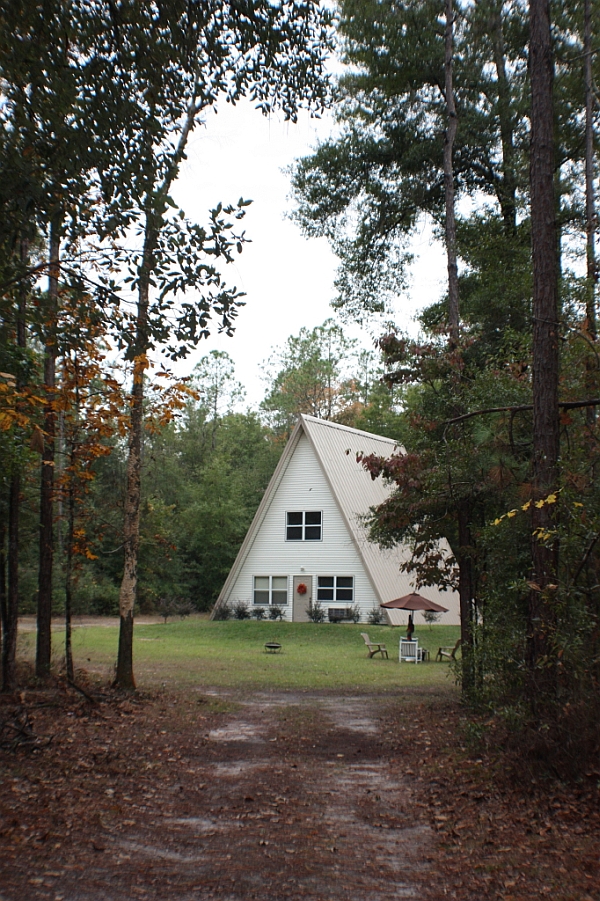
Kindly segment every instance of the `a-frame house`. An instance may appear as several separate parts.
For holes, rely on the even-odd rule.
[[[329,619],[346,618],[351,607],[360,609],[361,621],[366,622],[370,612],[384,602],[414,591],[412,576],[399,572],[399,566],[408,553],[405,548],[382,549],[368,541],[364,518],[371,507],[381,503],[392,489],[380,479],[373,480],[356,460],[357,452],[389,456],[398,448],[393,440],[302,414],[289,440],[215,606],[243,602],[249,606],[279,606],[287,620],[306,621],[309,602],[319,600]],[[427,588],[423,594],[450,609],[441,619],[445,624],[459,623],[458,597],[450,593]],[[415,622],[422,621],[421,615],[416,613]]]

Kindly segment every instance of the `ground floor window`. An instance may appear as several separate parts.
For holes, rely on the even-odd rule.
[[[266,605],[280,606],[288,604],[287,576],[254,576],[254,604],[259,605]]]
[[[337,603],[352,604],[354,600],[354,579],[350,576],[318,576],[317,596],[318,602],[329,603]]]

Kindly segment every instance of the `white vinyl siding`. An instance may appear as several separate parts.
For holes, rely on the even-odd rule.
[[[411,548],[399,545],[387,550],[369,542],[365,517],[371,508],[380,504],[392,489],[383,479],[373,479],[356,460],[358,454],[376,454],[386,457],[403,451],[392,440],[308,416],[302,416],[285,450],[251,527],[216,604],[254,603],[254,576],[264,577],[268,574],[287,574],[289,603],[286,616],[291,616],[300,599],[293,591],[293,583],[306,582],[311,592],[308,599],[317,600],[318,577],[354,578],[354,606],[359,606],[362,620],[382,601],[399,597],[415,590],[412,577],[401,570],[401,564],[410,558]],[[455,592],[442,593],[436,588],[428,588],[426,596],[451,609],[442,619],[445,624],[460,623],[458,597]],[[321,540],[306,539],[304,516],[321,511]],[[288,512],[302,516],[301,526],[303,537],[286,538]],[[451,553],[446,543],[440,542],[441,554]],[[336,602],[327,601],[323,607],[335,606]],[[417,613],[414,622],[422,622],[421,615]],[[338,601],[340,607],[350,606]]]
[[[307,584],[311,577],[326,576],[353,577],[354,602],[360,604],[364,617],[379,602],[313,450],[306,436],[302,435],[252,544],[229,593],[231,604],[239,600],[253,603],[254,577],[270,573],[287,573],[289,577],[305,574]],[[321,511],[323,528],[321,541],[286,541],[286,514],[291,511]]]

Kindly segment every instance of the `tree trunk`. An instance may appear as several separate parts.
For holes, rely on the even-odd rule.
[[[73,484],[69,485],[68,500],[67,538],[65,576],[65,663],[67,680],[74,682],[74,670],[72,648],[72,610],[73,554],[75,519],[75,492]]]
[[[458,345],[459,331],[459,310],[456,235],[453,166],[453,146],[458,124],[453,89],[453,31],[454,17],[452,0],[445,0],[446,23],[445,28],[445,88],[448,122],[445,136],[443,161],[444,169],[445,209],[445,229],[448,277],[449,315],[449,325],[450,341],[453,346]]]
[[[530,0],[530,69],[532,102],[530,172],[533,276],[533,497],[540,500],[555,491],[558,485],[559,436],[558,378],[559,371],[557,255],[554,186],[553,98],[553,70],[549,0]],[[532,554],[533,586],[529,596],[527,654],[530,677],[530,699],[534,707],[552,694],[555,681],[552,649],[555,624],[555,599],[558,569],[558,542],[548,542],[547,535],[554,527],[552,506],[532,506]]]
[[[513,118],[512,114],[510,86],[506,71],[505,49],[502,10],[502,5],[494,3],[492,7],[490,29],[492,34],[494,66],[496,70],[498,97],[498,112],[502,151],[502,166],[503,174],[502,183],[499,193],[499,200],[506,231],[510,234],[514,234],[516,230],[516,185]]]
[[[461,624],[462,656],[462,686],[463,694],[469,695],[474,688],[473,606],[473,567],[471,555],[470,511],[468,503],[462,502],[458,508],[458,550],[457,559],[459,571],[459,597]]]
[[[60,235],[63,217],[56,215],[51,222],[50,231],[48,304],[44,366],[44,384],[46,391],[46,402],[44,412],[44,427],[45,435],[41,471],[40,516],[40,539],[37,622],[36,676],[45,680],[50,674],[51,652],[52,580],[53,570],[53,517],[56,416],[54,397],[56,378],[56,329],[58,313],[58,291],[60,267]]]
[[[138,295],[133,382],[130,398],[130,427],[124,524],[124,571],[120,592],[120,628],[115,686],[125,690],[135,690],[133,667],[133,635],[134,609],[137,596],[137,571],[141,498],[141,475],[143,428],[144,378],[147,365],[147,355],[149,342],[148,329],[148,318],[150,279],[154,264],[154,252],[158,233],[154,226],[153,219],[148,212],[146,219],[144,248]]]
[[[124,572],[120,590],[120,627],[115,686],[125,690],[135,690],[135,682],[133,670],[133,641],[134,609],[137,596],[137,572],[141,495],[141,475],[143,436],[144,377],[148,362],[149,338],[149,295],[151,279],[156,262],[155,253],[163,220],[169,188],[177,175],[179,165],[184,156],[185,148],[199,110],[196,101],[199,84],[196,80],[194,91],[181,132],[178,144],[162,184],[154,186],[155,190],[149,193],[146,211],[142,260],[139,271],[138,300],[133,364],[133,383],[130,398],[130,426],[124,523]]]
[[[120,592],[119,606],[120,610],[120,628],[115,686],[127,690],[135,689],[132,648],[134,610],[137,594],[137,564],[138,558],[141,491],[141,455],[143,423],[144,381],[145,362],[135,360],[133,382],[130,401],[131,412],[124,524],[124,571]],[[138,306],[138,332],[142,331],[142,323],[147,321],[147,300],[148,284],[143,291],[140,286],[140,296]]]
[[[5,521],[1,519],[0,524],[0,623],[2,642],[2,654],[4,658],[5,641],[5,637],[7,633],[8,609],[7,584],[7,552],[6,548],[7,528]],[[7,691],[11,690],[6,684],[3,664],[2,669],[2,678],[1,691]]]
[[[595,256],[595,235],[597,222],[595,208],[594,183],[594,96],[592,66],[592,37],[591,0],[585,0],[584,17],[584,66],[585,88],[585,169],[586,191],[586,252],[587,270],[586,303],[587,330],[593,339],[597,337],[595,291],[598,275]],[[589,412],[594,412],[592,407]]]
[[[5,601],[2,611],[2,690],[6,692],[14,691],[17,685],[16,672],[16,656],[19,598],[19,527],[21,492],[21,476],[18,463],[10,479],[8,525],[8,564],[7,568],[8,582]],[[28,283],[22,280],[19,287],[16,323],[16,344],[21,351],[26,348],[26,305],[28,289]],[[29,242],[24,238],[20,243],[20,258],[22,267],[26,268],[29,257]],[[17,372],[16,385],[17,393],[24,387],[22,368],[23,362],[19,361]]]
[[[16,656],[18,617],[18,599],[19,595],[18,576],[19,554],[19,524],[21,481],[19,472],[13,474],[10,484],[9,501],[8,534],[8,565],[7,569],[8,583],[5,607],[2,617],[3,634],[2,639],[2,691],[11,692],[17,688],[16,667]]]

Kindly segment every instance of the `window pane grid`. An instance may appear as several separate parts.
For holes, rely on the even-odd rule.
[[[253,602],[255,605],[272,606],[283,606],[288,604],[288,580],[287,576],[255,576],[254,581]]]
[[[353,577],[343,576],[345,577],[322,576],[318,577],[317,588],[317,597],[318,601],[329,603],[337,602],[347,604],[352,604],[354,600],[354,592]]]
[[[286,513],[286,540],[291,541],[320,541],[322,538],[322,511],[291,511]]]

